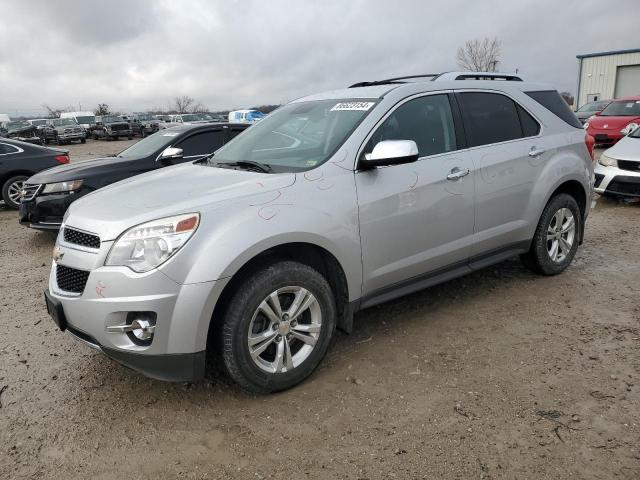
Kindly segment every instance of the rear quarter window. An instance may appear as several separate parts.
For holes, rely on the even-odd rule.
[[[549,90],[547,91],[533,91],[525,92],[526,94],[558,117],[573,127],[583,129],[582,125],[575,115],[571,110],[567,104],[562,98],[556,90]]]

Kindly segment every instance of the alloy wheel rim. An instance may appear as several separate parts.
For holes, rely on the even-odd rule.
[[[24,181],[16,181],[9,185],[8,190],[8,196],[11,201],[16,204],[19,204],[22,193],[23,185]]]
[[[547,251],[551,260],[556,263],[561,263],[566,259],[572,249],[575,238],[576,226],[574,216],[570,209],[562,207],[556,212],[549,223],[547,231]]]
[[[304,362],[313,351],[319,338],[322,326],[322,315],[319,303],[314,295],[305,288],[298,286],[287,286],[276,290],[269,294],[259,305],[255,311],[250,322],[247,337],[249,353],[254,363],[262,370],[269,373],[283,373],[290,372]]]

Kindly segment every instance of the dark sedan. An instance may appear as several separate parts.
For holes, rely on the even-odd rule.
[[[576,116],[580,121],[584,125],[589,118],[593,116],[597,113],[602,111],[612,100],[603,100],[601,101],[596,101],[587,103],[582,106],[575,112]]]
[[[12,139],[0,138],[0,177],[1,197],[6,207],[15,209],[19,207],[21,197],[24,193],[23,182],[36,173],[46,169],[68,163],[69,161],[68,152],[44,147]]]
[[[65,212],[71,203],[84,195],[105,186],[124,179],[170,165],[203,159],[208,156],[244,130],[248,125],[224,123],[180,126],[162,130],[141,140],[113,157],[76,162],[40,173],[28,179],[23,189],[36,192],[23,200],[20,206],[20,223],[35,229],[59,229]]]

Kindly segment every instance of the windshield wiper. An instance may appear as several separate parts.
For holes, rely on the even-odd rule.
[[[235,167],[239,167],[249,169],[256,169],[260,171],[265,173],[269,173],[272,171],[272,167],[270,165],[248,160],[242,160],[234,162],[216,162],[212,164],[215,166],[221,166]]]

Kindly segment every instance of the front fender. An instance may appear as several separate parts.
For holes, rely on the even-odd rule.
[[[242,266],[261,253],[273,247],[294,243],[306,243],[323,248],[335,257],[343,269],[347,280],[350,301],[360,297],[362,270],[356,194],[352,171],[329,166],[323,171],[298,175],[296,182],[290,187],[250,197],[236,203],[219,204],[215,209],[202,212],[200,228],[181,252],[160,268],[163,272],[176,281],[184,284],[206,282],[232,277]]]

